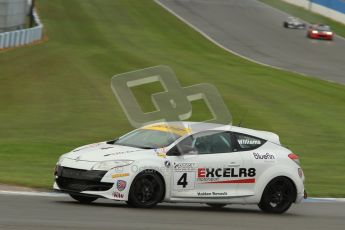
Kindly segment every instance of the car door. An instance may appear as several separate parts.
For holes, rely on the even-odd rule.
[[[240,196],[245,196],[254,195],[255,191],[255,187],[257,182],[260,177],[264,172],[266,170],[275,163],[276,157],[274,153],[267,148],[261,148],[267,141],[260,138],[245,134],[239,133],[232,133],[234,148],[233,150],[240,154],[243,160],[243,167],[247,169],[247,179],[240,183],[237,191]]]
[[[232,151],[233,146],[230,132],[222,131],[205,131],[189,136],[176,145],[168,154],[173,166],[172,186],[171,197],[182,198],[223,198],[237,196],[237,190],[242,162],[241,153]]]

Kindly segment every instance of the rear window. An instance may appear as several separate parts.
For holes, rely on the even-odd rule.
[[[244,134],[238,133],[234,133],[235,145],[235,149],[233,150],[242,151],[246,151],[255,149],[263,145],[266,141],[266,140],[252,136]]]

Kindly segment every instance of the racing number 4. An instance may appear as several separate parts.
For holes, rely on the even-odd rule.
[[[188,186],[187,177],[187,173],[183,173],[179,180],[177,181],[177,185],[183,186],[183,188],[186,188],[187,184]]]
[[[174,179],[173,184],[174,190],[191,190],[195,189],[195,184],[196,176],[195,172],[174,172]]]

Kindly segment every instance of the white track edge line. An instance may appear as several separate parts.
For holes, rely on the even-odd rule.
[[[28,191],[10,191],[0,190],[0,195],[14,195],[27,196],[31,196],[48,197],[63,197],[67,196],[66,194],[54,192],[46,192]]]

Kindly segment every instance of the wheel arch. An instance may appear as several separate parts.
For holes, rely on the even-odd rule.
[[[162,174],[162,173],[155,169],[151,168],[145,168],[139,172],[133,177],[131,185],[128,192],[129,194],[132,187],[133,183],[135,180],[135,179],[144,174],[148,174],[150,173],[155,174],[162,180],[163,188],[163,194],[160,200],[160,202],[164,200],[166,196],[167,192],[167,186],[165,178]]]
[[[253,203],[257,203],[260,202],[263,193],[265,189],[269,182],[278,177],[285,177],[292,181],[296,194],[295,200],[295,202],[297,198],[297,194],[305,192],[304,191],[304,186],[302,181],[298,176],[297,171],[297,167],[296,169],[296,173],[292,172],[295,168],[291,169],[292,168],[280,165],[278,165],[267,169],[258,179],[257,177],[257,182],[255,188],[254,196],[246,198],[247,202]]]
[[[294,179],[293,181],[290,177],[283,175],[279,175],[281,176],[277,176],[268,181],[268,182],[265,186],[261,194],[260,199],[261,200],[264,193],[269,183],[278,178],[284,178],[290,181],[292,184],[294,188],[294,195],[293,200],[295,201],[297,198],[297,193],[298,193],[296,185],[294,181]]]

